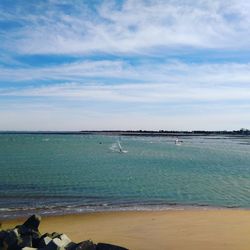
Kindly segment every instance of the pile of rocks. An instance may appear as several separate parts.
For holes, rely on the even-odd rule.
[[[14,229],[0,231],[0,250],[129,250],[122,247],[104,243],[100,243],[96,244],[89,240],[78,243],[73,242],[64,234],[55,233],[55,232],[51,234],[47,233],[41,235],[38,229],[41,219],[38,215],[33,215],[24,222],[24,224],[16,226]]]

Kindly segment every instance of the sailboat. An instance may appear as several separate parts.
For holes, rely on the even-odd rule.
[[[175,145],[180,146],[182,143],[183,142],[178,140],[180,139],[176,138],[175,143]]]
[[[121,145],[120,138],[118,138],[117,142],[116,142],[111,145],[110,150],[117,153],[126,153],[129,151],[124,150]]]
[[[124,151],[120,143],[120,140],[117,141],[117,142],[119,153],[127,153],[127,152],[125,149]]]

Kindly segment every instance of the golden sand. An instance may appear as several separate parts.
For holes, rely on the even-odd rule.
[[[61,232],[65,233],[74,241],[81,241],[90,239],[96,242],[103,242],[117,244],[128,248],[132,250],[156,250],[161,249],[168,250],[214,250],[250,250],[250,211],[224,209],[226,210],[203,210],[159,211],[119,212],[108,212],[88,214],[69,215],[50,217],[43,217],[40,228],[41,233],[50,232]],[[11,221],[3,222],[3,228],[9,228],[14,226],[23,222],[22,219],[17,221]]]

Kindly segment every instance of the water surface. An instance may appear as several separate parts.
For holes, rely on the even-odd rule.
[[[250,137],[207,137],[190,136],[178,139],[184,141],[180,146],[175,145],[175,137],[120,137],[121,148],[127,153],[118,153],[117,136],[91,135],[50,135],[0,134],[0,218],[30,214],[37,210],[41,213],[51,214],[107,210],[164,209],[187,206],[202,206],[250,208]]]

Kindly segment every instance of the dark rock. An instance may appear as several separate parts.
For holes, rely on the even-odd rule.
[[[22,235],[36,235],[40,237],[41,236],[38,230],[34,230],[30,228],[27,228],[27,227],[23,225],[18,225],[20,226],[16,226],[16,228],[19,234]]]
[[[6,236],[7,232],[5,231],[0,231],[0,248],[1,250],[4,249],[4,240]]]
[[[53,250],[57,250],[63,247],[63,246],[61,242],[58,238],[54,238],[56,239],[53,239],[50,241],[45,249]]]
[[[53,232],[51,235],[51,237],[52,239],[57,238],[62,234],[56,233],[58,232]]]
[[[36,235],[33,234],[32,237],[32,246],[36,248],[37,248],[40,240],[40,234]]]
[[[44,235],[40,238],[38,243],[37,246],[39,248],[45,248],[49,243],[52,239],[49,235],[50,234],[46,234]]]
[[[32,245],[33,247],[37,247],[39,243],[41,235],[37,228],[34,229],[29,227],[25,226],[25,222],[23,225],[20,225],[16,226],[15,231],[19,234],[22,239],[27,236],[28,239],[28,236],[32,238]]]
[[[60,234],[55,232],[51,234],[49,234],[47,233],[42,235],[39,240],[39,242],[37,245],[38,248],[45,248],[48,246],[54,249],[56,244],[59,247],[64,247],[64,248],[69,245],[72,241],[67,237],[68,236],[64,234]],[[70,246],[73,247],[73,246],[74,245]],[[52,241],[54,242],[51,242]],[[76,246],[76,243],[75,244]]]
[[[5,238],[7,232],[3,230],[1,231],[0,232],[0,243],[1,241],[2,240]]]
[[[5,232],[6,231],[2,230],[2,224],[0,221],[0,250],[4,249],[3,248],[3,243]]]
[[[41,219],[39,216],[33,215],[21,225],[16,226],[13,230],[0,230],[0,250],[128,250],[126,248],[114,245],[103,243],[94,244],[93,242],[89,240],[78,243],[78,244],[73,242],[64,234],[60,234],[55,232],[51,234],[48,233],[41,235],[38,229]]]
[[[33,246],[32,241],[32,235],[23,235],[25,236],[19,238],[21,238],[21,241],[18,245],[23,248],[24,247],[31,247]]]
[[[45,249],[54,250],[60,250],[58,249],[62,250],[66,248],[69,244],[71,242],[69,242],[65,240],[63,240],[58,237],[59,238],[55,238],[51,240],[45,248]]]
[[[8,247],[7,248],[7,249],[14,250],[18,250],[19,248],[19,240],[17,236],[13,230],[7,230],[9,231],[5,231],[5,234],[3,240],[3,249],[5,249],[4,246]]]
[[[96,250],[96,243],[95,245],[92,241],[86,240],[88,241],[84,241],[80,243],[79,243],[75,249],[76,250]]]
[[[46,233],[42,235],[41,234],[41,239],[48,236],[49,237],[51,237],[51,234],[47,233]]]
[[[27,228],[31,229],[35,231],[38,231],[38,229],[41,219],[41,217],[37,215],[33,215],[27,219],[23,224],[23,226],[25,226]]]
[[[38,227],[39,227],[41,221],[41,217],[37,215],[33,215],[27,219],[23,224],[23,226],[26,226],[24,227],[29,228],[35,231],[38,231]]]
[[[32,233],[32,229],[30,229],[22,225],[17,225],[15,228],[20,235],[27,235]]]
[[[38,244],[40,236],[40,233],[31,229],[29,229],[22,225],[20,226],[19,224],[13,231],[16,235],[18,239],[18,245],[22,247],[26,247],[24,246],[31,247],[36,247]]]
[[[71,242],[66,246],[66,250],[75,250],[77,248],[78,244],[73,242]]]
[[[98,243],[96,249],[97,250],[129,250],[126,248],[114,245],[103,243]]]

